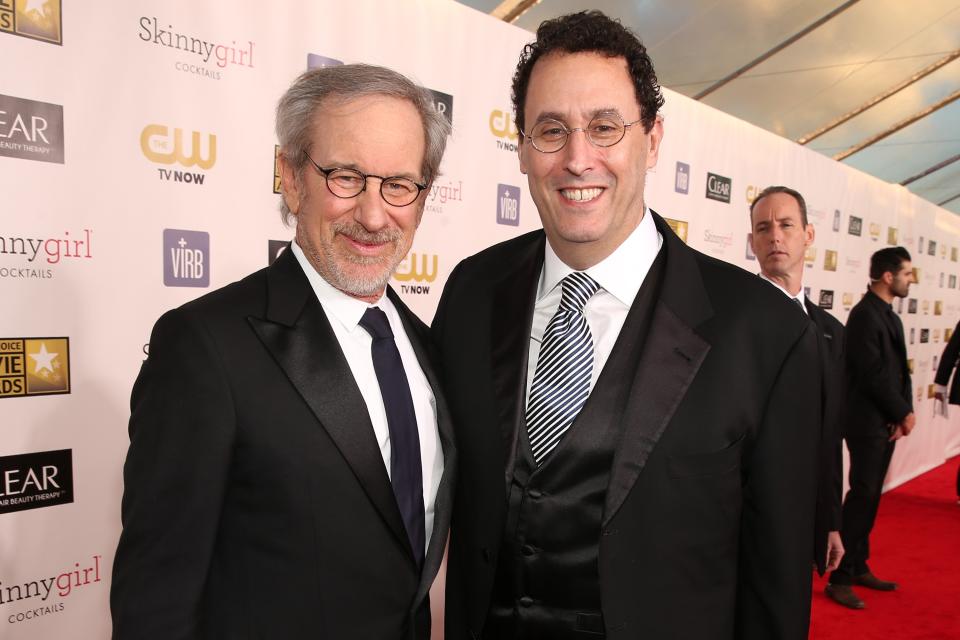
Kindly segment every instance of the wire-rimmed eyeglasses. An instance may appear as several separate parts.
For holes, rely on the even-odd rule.
[[[641,119],[626,124],[617,113],[603,113],[593,117],[586,127],[570,128],[561,121],[554,119],[544,119],[535,124],[529,134],[521,130],[521,134],[530,141],[535,149],[543,153],[554,153],[561,150],[565,146],[570,135],[578,131],[584,132],[587,138],[596,147],[610,147],[621,141],[629,128],[641,122]]]

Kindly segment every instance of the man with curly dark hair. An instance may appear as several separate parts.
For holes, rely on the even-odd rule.
[[[461,457],[449,553],[445,615],[447,640],[600,638],[806,640],[809,615],[817,438],[820,415],[820,372],[814,326],[776,290],[753,275],[688,248],[644,201],[646,173],[655,167],[663,137],[662,98],[651,60],[636,35],[600,12],[584,12],[545,22],[522,54],[512,86],[520,135],[519,159],[544,228],[490,248],[460,263],[448,280],[433,326]]]

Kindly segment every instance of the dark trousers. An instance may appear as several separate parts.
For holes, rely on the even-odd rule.
[[[867,561],[869,557],[869,536],[874,524],[880,500],[882,487],[894,449],[895,443],[889,441],[885,434],[868,437],[846,437],[850,457],[849,488],[843,504],[841,536],[845,550],[845,554],[838,569],[831,574],[830,582],[834,584],[852,584],[853,577],[869,572]]]

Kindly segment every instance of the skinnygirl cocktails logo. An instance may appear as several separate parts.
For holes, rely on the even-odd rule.
[[[250,40],[239,42],[233,39],[229,43],[209,41],[197,36],[195,32],[182,33],[178,27],[160,20],[156,17],[140,16],[139,22],[138,36],[143,42],[176,51],[175,69],[179,72],[209,79],[220,80],[224,69],[231,66],[254,68],[255,43]]]
[[[96,554],[89,560],[73,563],[73,567],[52,575],[25,580],[9,579],[5,576],[0,582],[0,610],[8,624],[13,624],[29,622],[44,616],[62,612],[66,607],[65,599],[80,589],[100,583],[102,579],[102,556]]]

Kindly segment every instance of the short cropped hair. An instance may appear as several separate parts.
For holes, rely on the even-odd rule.
[[[807,205],[802,195],[797,191],[789,187],[778,185],[767,187],[760,192],[751,203],[749,211],[752,227],[752,214],[757,204],[762,199],[773,194],[780,193],[786,194],[794,198],[798,204],[801,215],[801,220],[804,227],[808,225]]]
[[[425,184],[430,185],[438,175],[440,165],[451,128],[445,117],[435,109],[430,91],[416,84],[404,75],[384,67],[362,64],[351,64],[312,69],[300,75],[280,99],[276,111],[276,132],[281,152],[292,167],[297,184],[301,186],[306,159],[305,154],[310,146],[312,126],[316,112],[327,99],[345,102],[372,95],[379,95],[408,101],[417,109],[424,127],[425,149],[421,170]],[[284,223],[289,225],[292,213],[281,197],[281,212]]]
[[[584,52],[593,52],[611,58],[623,57],[626,61],[641,112],[641,119],[645,131],[649,132],[664,101],[652,62],[644,46],[636,35],[617,20],[612,19],[599,11],[593,10],[570,14],[542,22],[537,30],[535,41],[525,46],[521,53],[512,84],[512,99],[516,123],[521,130],[525,130],[524,109],[530,77],[537,61],[548,54],[557,53],[570,54]]]
[[[902,268],[904,262],[912,261],[910,253],[902,246],[882,248],[871,255],[870,263],[870,279],[873,281],[878,281],[882,278],[884,273],[889,272],[896,276]]]

